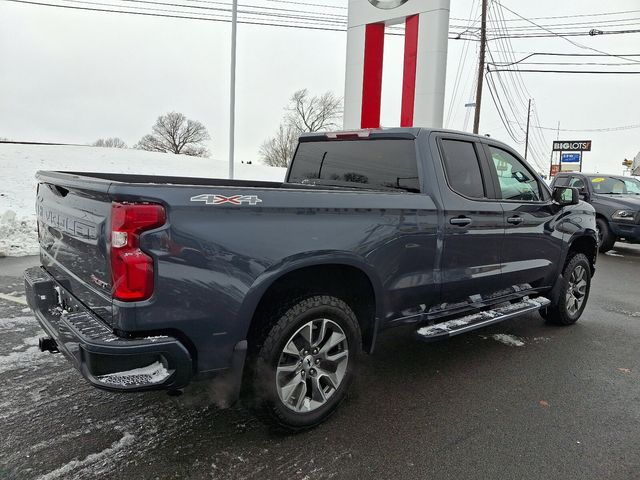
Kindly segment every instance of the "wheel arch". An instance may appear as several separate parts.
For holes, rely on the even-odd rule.
[[[337,255],[333,252],[295,258],[286,260],[266,271],[256,280],[246,296],[240,311],[240,318],[248,319],[245,337],[248,341],[250,351],[265,331],[265,316],[275,309],[287,304],[281,300],[285,292],[290,292],[297,296],[304,294],[329,294],[342,299],[354,310],[362,332],[363,347],[365,351],[372,352],[378,328],[378,320],[383,309],[382,286],[373,268],[360,257],[349,255]]]
[[[595,273],[595,266],[597,258],[598,244],[595,231],[593,234],[589,233],[585,233],[581,235],[575,236],[571,239],[563,265],[563,269],[574,253],[581,253],[585,255],[589,261],[592,275]]]
[[[575,253],[584,253],[589,262],[592,276],[595,272],[595,266],[597,258],[598,248],[595,231],[585,231],[580,234],[574,235],[567,244],[566,251],[562,260],[560,269],[556,280],[550,292],[550,299],[553,305],[559,301],[559,294],[564,278],[563,273],[567,264]]]

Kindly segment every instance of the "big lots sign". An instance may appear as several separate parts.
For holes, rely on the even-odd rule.
[[[591,151],[591,140],[585,140],[583,141],[553,141],[553,151]]]
[[[405,34],[401,113],[400,126],[418,126],[441,127],[443,116],[450,0],[349,0],[347,51],[344,118],[344,129],[379,127],[382,95],[382,76],[385,27],[405,23]]]

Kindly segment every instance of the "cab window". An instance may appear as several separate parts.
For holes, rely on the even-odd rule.
[[[452,190],[464,196],[471,198],[485,198],[485,193],[483,179],[477,153],[473,143],[466,141],[443,139],[441,143],[443,151],[443,157],[447,180]]]
[[[496,170],[500,190],[501,198],[505,200],[518,201],[540,201],[544,198],[539,184],[537,180],[527,167],[518,159],[507,151],[493,146],[489,146],[492,160]]]

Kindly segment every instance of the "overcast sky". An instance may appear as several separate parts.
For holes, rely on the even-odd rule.
[[[88,143],[100,137],[119,136],[131,145],[149,130],[158,115],[173,109],[205,123],[212,137],[210,148],[215,158],[228,158],[228,121],[230,24],[78,11],[0,1],[0,136],[16,140]],[[289,97],[296,89],[307,88],[315,94],[330,90],[343,95],[346,36],[345,32],[317,31],[240,24],[238,34],[237,111],[237,161],[257,160],[259,145],[276,130]],[[640,124],[640,75],[561,75],[530,73],[521,77],[535,102],[541,127],[556,127],[559,120],[563,129],[595,129]],[[585,154],[585,170],[620,173],[622,159],[634,157],[640,149],[640,128],[613,132],[560,132],[561,139],[574,140],[593,139],[593,151]],[[471,98],[477,43],[451,40],[449,46],[445,118],[449,108],[464,44],[470,43],[448,127],[461,130],[465,125],[465,104]],[[640,9],[639,0],[618,0],[611,2],[580,0],[522,2],[503,0],[503,5],[526,17],[559,16]],[[403,37],[386,36],[382,125],[395,126],[399,122]],[[614,54],[640,54],[640,34],[571,37],[576,42]],[[559,38],[511,39],[517,58],[529,52],[594,53]],[[522,152],[524,147],[508,137],[486,88],[482,111],[481,132],[505,141]],[[534,161],[548,169],[550,144],[557,132],[545,131],[544,144],[536,133]],[[270,3],[252,0],[254,4],[305,9],[304,3],[319,3],[346,8],[347,0],[310,1]],[[469,18],[472,0],[452,0],[452,17]],[[505,108],[513,108],[524,125],[526,106],[513,90],[513,101],[504,98]],[[599,17],[595,19],[624,19],[637,25],[612,29],[638,28],[639,11],[621,16]],[[594,62],[624,62],[628,60],[593,58],[583,60]],[[595,17],[572,17],[563,21],[590,21]],[[499,57],[502,45],[494,41],[491,46]],[[326,12],[346,15],[346,10],[327,8]],[[619,70],[640,70],[632,64]],[[564,20],[537,20],[548,23]],[[506,11],[507,18],[517,18]]]

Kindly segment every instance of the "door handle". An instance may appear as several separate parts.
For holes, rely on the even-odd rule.
[[[518,225],[524,222],[524,220],[522,217],[516,216],[512,216],[514,217],[509,217],[507,220],[507,222],[514,225]]]
[[[460,226],[467,226],[471,224],[472,223],[472,219],[467,217],[455,217],[450,219],[450,223],[453,225]]]

